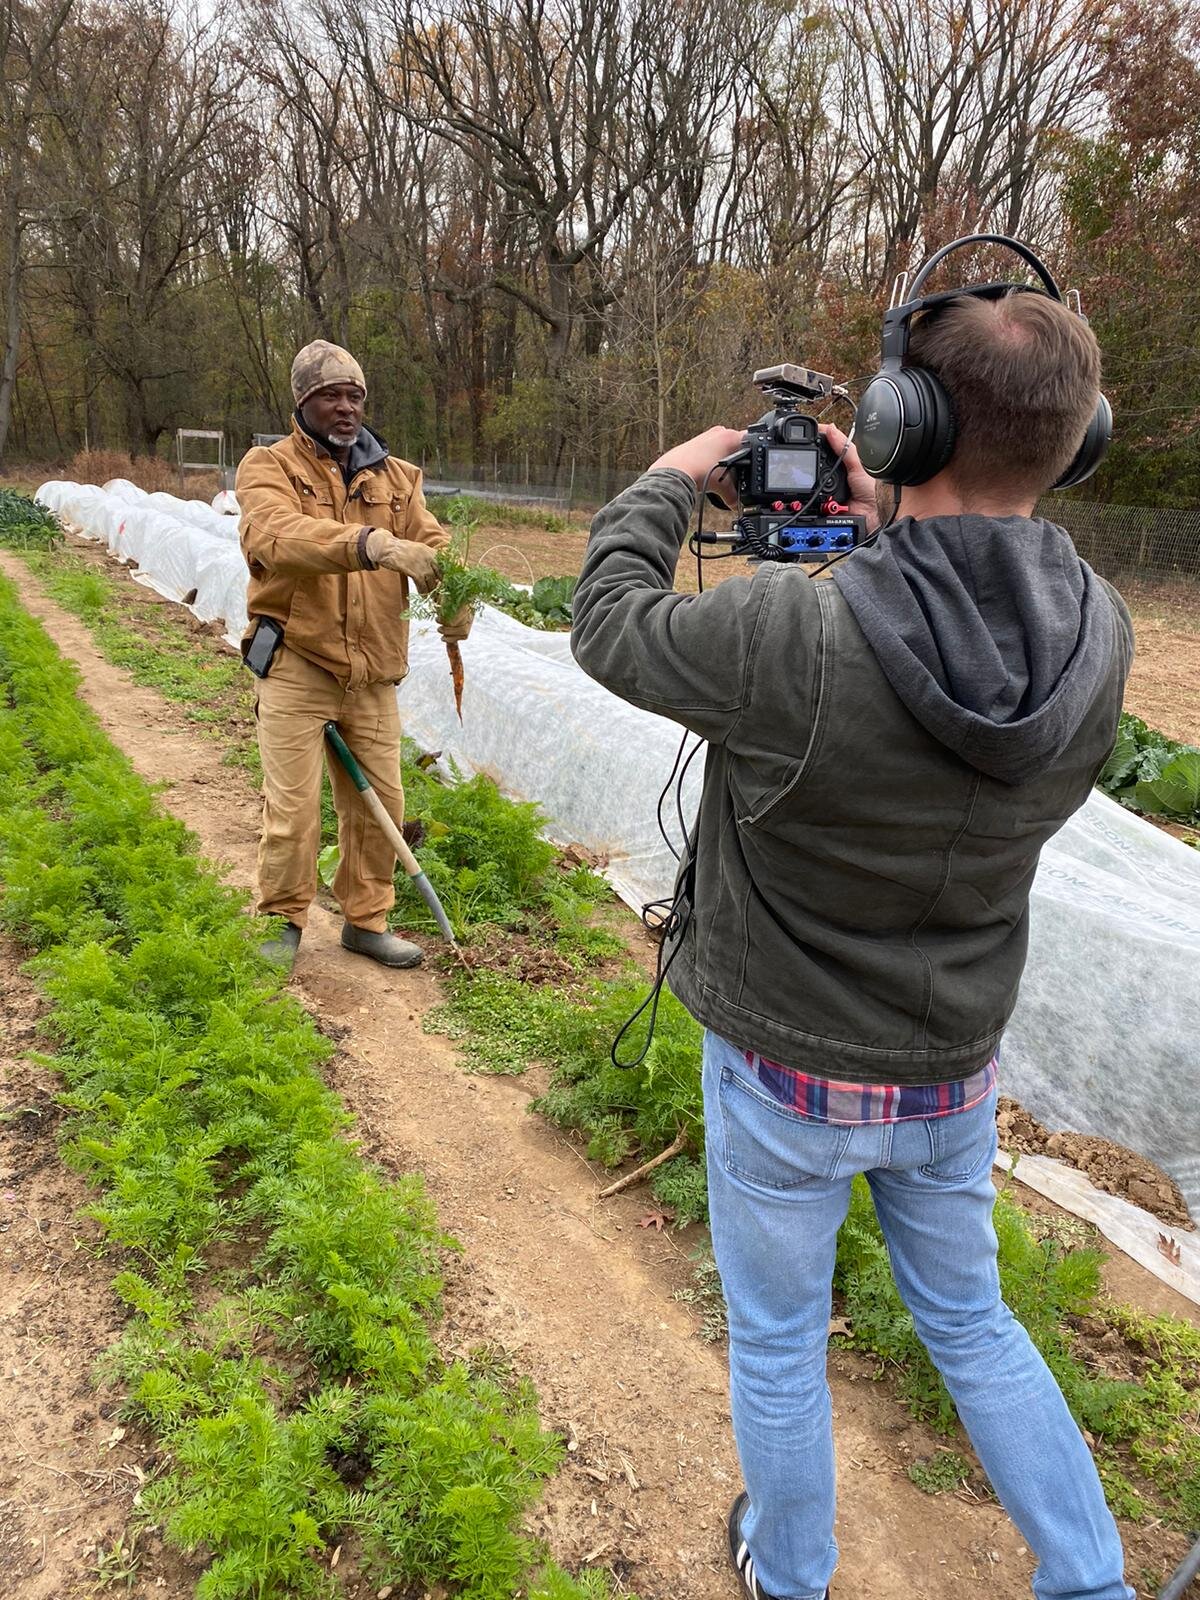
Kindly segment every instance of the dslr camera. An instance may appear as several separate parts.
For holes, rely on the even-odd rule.
[[[731,533],[700,533],[700,543],[731,545],[730,553],[762,561],[803,562],[820,560],[849,550],[867,539],[865,518],[850,513],[848,479],[843,463],[819,433],[816,419],[798,410],[802,403],[831,398],[837,388],[832,377],[790,363],[756,371],[752,382],[775,402],[774,408],[747,429],[742,448],[721,464],[732,472],[738,499],[737,515]],[[710,493],[710,502],[724,508],[724,501]]]

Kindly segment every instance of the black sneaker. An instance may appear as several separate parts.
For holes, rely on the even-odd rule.
[[[728,1521],[728,1541],[731,1562],[740,1580],[743,1592],[751,1600],[776,1600],[759,1585],[750,1551],[741,1531],[742,1518],[749,1505],[749,1494],[744,1490],[735,1500],[730,1510]],[[830,1600],[828,1589],[823,1600]]]

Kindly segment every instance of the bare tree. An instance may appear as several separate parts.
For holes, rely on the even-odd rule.
[[[846,19],[864,92],[857,97],[859,142],[872,158],[861,201],[860,260],[868,281],[886,281],[920,244],[938,243],[935,218],[947,233],[992,224],[1009,231],[1020,229],[1033,185],[1045,172],[1045,158],[1053,142],[1096,116],[1090,96],[1102,63],[1097,44],[1116,6],[1111,0],[974,0],[966,6],[947,0],[884,0]]]
[[[75,295],[99,362],[119,387],[127,436],[134,451],[153,452],[159,437],[189,405],[189,384],[202,331],[188,313],[218,216],[209,158],[233,127],[240,81],[229,69],[223,11],[144,1],[82,9],[65,48],[56,92],[62,249],[67,285]]]
[[[4,350],[0,371],[0,462],[4,458],[11,418],[21,336],[25,235],[38,206],[31,179],[37,168],[38,123],[45,114],[47,89],[55,46],[75,0],[2,0],[0,7],[0,157],[3,161],[3,176],[0,185],[0,238],[3,242],[5,303]]]

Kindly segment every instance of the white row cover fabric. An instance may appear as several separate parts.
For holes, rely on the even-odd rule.
[[[43,484],[35,497],[85,536],[105,543],[110,553],[135,567],[134,578],[170,600],[187,603],[203,622],[221,621],[227,641],[235,646],[245,629],[247,569],[239,547],[237,517],[224,515],[200,501],[186,501],[164,493],[148,494],[125,480],[113,480],[102,488],[55,481]]]
[[[1088,802],[1045,849],[1032,894],[1030,953],[1019,1002],[1002,1049],[1001,1084],[1046,1126],[1106,1136],[1158,1162],[1176,1181],[1200,1218],[1200,1097],[1195,1093],[1200,1041],[1200,855],[1094,791]],[[587,678],[573,662],[566,634],[532,631],[498,611],[486,609],[463,648],[466,677],[462,726],[456,719],[446,653],[432,623],[413,620],[409,675],[398,694],[409,735],[466,775],[487,772],[510,797],[538,801],[556,842],[579,842],[609,858],[606,876],[631,908],[671,895],[676,861],[658,833],[657,804],[679,748],[680,731],[668,722],[627,706]],[[116,481],[103,488],[57,482],[42,485],[37,498],[125,560],[138,562],[138,578],[173,599],[186,599],[203,620],[221,619],[232,644],[246,627],[246,569],[236,542],[236,520],[198,502],[182,502]],[[682,810],[690,825],[700,794],[702,751],[685,774]],[[680,839],[673,789],[663,809],[676,845]]]

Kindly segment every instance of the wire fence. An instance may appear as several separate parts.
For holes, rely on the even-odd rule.
[[[468,465],[430,458],[421,462],[428,492],[443,493],[457,490],[484,498],[532,504],[559,511],[597,509],[631,483],[640,475],[635,471],[581,464],[574,458],[566,458],[557,468],[526,459],[513,463],[498,462]]]
[[[1101,575],[1115,582],[1132,580],[1177,585],[1193,589],[1200,603],[1200,507],[1178,508],[1152,508],[1081,501],[1072,498],[1048,496],[1038,506],[1039,514],[1068,530],[1081,556]]]
[[[1165,583],[1192,589],[1200,606],[1200,507],[1165,509],[1098,503],[1061,496],[1045,496],[1038,508],[1038,513],[1068,530],[1083,558],[1100,574],[1113,581]],[[469,465],[432,459],[425,463],[426,487],[432,493],[461,492],[505,502],[528,504],[560,512],[598,508],[634,481],[638,474],[627,469],[599,468],[567,459],[556,468],[526,460]]]

